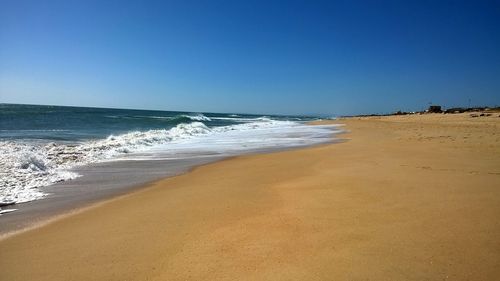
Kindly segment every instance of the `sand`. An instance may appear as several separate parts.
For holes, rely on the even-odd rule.
[[[139,191],[111,200],[38,228],[4,239],[0,243],[0,280],[448,280],[495,280],[500,278],[500,118],[496,116],[472,118],[467,114],[449,115],[436,114],[369,118],[354,118],[336,121],[347,125],[346,142],[284,152],[239,157],[199,167],[187,174],[158,181]]]

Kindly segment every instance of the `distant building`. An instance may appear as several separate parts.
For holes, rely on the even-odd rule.
[[[428,108],[427,112],[432,113],[441,113],[442,111],[441,106],[436,105],[432,105]]]

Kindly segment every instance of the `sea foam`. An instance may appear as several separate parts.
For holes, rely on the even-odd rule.
[[[133,160],[136,155],[143,157],[185,157],[185,155],[209,154],[230,155],[240,154],[250,150],[257,150],[265,148],[289,147],[314,144],[327,141],[333,132],[332,126],[309,126],[298,122],[273,120],[267,117],[253,118],[241,118],[240,124],[210,128],[200,121],[207,121],[212,119],[201,115],[184,115],[193,122],[180,124],[169,129],[161,129],[142,131],[136,131],[118,135],[112,135],[106,138],[75,143],[39,143],[15,141],[0,141],[0,198],[0,202],[25,202],[42,198],[47,195],[37,188],[58,182],[73,179],[80,176],[70,169],[80,166],[103,161],[126,160]]]
[[[46,195],[35,188],[48,185],[57,182],[75,178],[79,175],[67,170],[71,168],[112,158],[122,154],[143,151],[152,146],[209,133],[210,129],[201,122],[193,122],[188,124],[180,124],[168,130],[151,130],[143,132],[132,132],[103,139],[83,142],[79,144],[50,143],[46,144],[38,144],[9,141],[0,141],[0,197],[0,202],[25,202],[41,198]]]

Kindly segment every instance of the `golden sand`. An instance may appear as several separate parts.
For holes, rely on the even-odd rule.
[[[421,115],[368,118],[353,118],[340,121],[350,133],[343,135],[349,141],[293,151],[239,157],[200,167],[187,174],[159,181],[146,188],[37,228],[0,241],[0,280],[448,280],[498,280],[500,276],[500,118],[496,116],[471,118],[466,114],[454,115]]]

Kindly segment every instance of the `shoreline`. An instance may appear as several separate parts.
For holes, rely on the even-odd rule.
[[[28,202],[15,204],[8,207],[17,210],[0,217],[0,241],[8,237],[47,225],[57,220],[104,203],[141,190],[148,187],[161,180],[189,173],[198,167],[246,155],[254,155],[296,150],[341,142],[336,136],[343,134],[343,130],[333,131],[330,141],[312,145],[255,150],[235,155],[216,156],[218,155],[170,160],[112,161],[92,164],[72,170],[82,175],[75,179],[61,182],[39,188],[43,192],[48,193],[47,197]],[[128,173],[119,171],[124,168],[128,169],[141,170],[149,170],[153,169],[156,175],[150,176],[143,176],[130,182]],[[143,166],[138,168],[138,164]]]
[[[138,192],[150,186],[160,180],[188,173],[196,167],[219,161],[224,158],[213,157],[213,159],[202,161],[190,161],[187,159],[188,164],[179,163],[175,166],[169,166],[162,175],[156,177],[151,179],[140,179],[136,182],[126,184],[121,181],[118,185],[107,190],[99,190],[103,182],[90,186],[86,181],[93,180],[92,175],[85,174],[76,179],[62,182],[40,188],[44,191],[48,192],[48,196],[40,199],[28,202],[16,204],[10,207],[18,210],[0,218],[0,241],[6,238],[47,225],[62,218],[70,216],[95,207],[124,196]],[[90,165],[84,168],[88,170],[99,170],[102,168],[99,162],[97,165]],[[108,182],[117,180],[116,179],[108,177],[103,181]],[[87,190],[91,188],[94,190]]]
[[[60,217],[65,217],[73,213],[78,213],[82,209],[86,209],[142,189],[161,179],[177,176],[188,172],[194,167],[217,161],[218,157],[198,159],[181,159],[177,161],[161,161],[166,168],[156,175],[143,176],[126,183],[128,173],[119,171],[125,167],[129,169],[137,169],[138,164],[150,165],[157,164],[151,161],[121,161],[98,163],[82,167],[77,170],[82,175],[76,179],[65,181],[42,187],[39,189],[49,194],[44,198],[24,203],[16,204],[8,207],[18,210],[0,217],[0,240],[10,236],[30,230],[49,223],[56,220]]]
[[[452,117],[431,115],[419,117],[397,117],[340,119],[349,132],[342,134],[351,141],[281,152],[241,156],[197,167],[188,173],[154,182],[150,186],[58,220],[48,225],[0,240],[0,253],[9,259],[0,259],[0,266],[5,277],[11,280],[122,280],[126,279],[175,280],[217,279],[222,280],[269,280],[284,279],[303,280],[348,279],[395,280],[450,279],[461,280],[490,280],[500,274],[497,266],[500,259],[500,224],[497,219],[500,208],[500,159],[500,123],[497,118],[469,119],[461,115]]]

